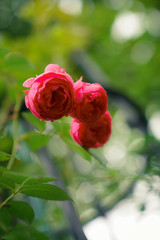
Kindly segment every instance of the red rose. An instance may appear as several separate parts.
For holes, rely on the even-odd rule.
[[[25,101],[27,108],[29,108],[35,116],[41,120],[46,120],[53,121],[60,118],[64,116],[68,116],[71,112],[73,107],[74,99],[74,83],[70,75],[67,74],[64,69],[60,68],[57,64],[50,64],[46,67],[45,72],[35,78],[31,78],[25,81],[23,86],[30,88],[24,92],[26,93]]]
[[[81,79],[74,84],[75,94],[75,102],[73,110],[71,114],[70,115],[78,120],[78,121],[83,122],[87,122],[89,123],[94,122],[101,118],[101,117],[105,112],[107,109],[107,102],[108,100],[106,92],[102,86],[100,84],[96,83],[91,83],[93,84],[82,82],[82,78],[79,78]]]
[[[73,119],[71,126],[71,130],[70,132],[72,137],[78,144],[82,146],[86,149],[91,148],[97,148],[103,146],[108,140],[111,134],[111,132],[112,120],[109,112],[107,110],[104,115],[99,120],[94,123],[91,123],[79,122],[75,119]]]

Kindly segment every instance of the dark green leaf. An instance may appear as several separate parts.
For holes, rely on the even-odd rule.
[[[33,227],[20,224],[19,224],[15,226],[9,233],[4,235],[4,239],[7,240],[49,240],[49,239],[45,234],[38,231],[34,228]]]
[[[7,169],[1,166],[0,167],[0,173],[7,171],[9,171]]]
[[[31,177],[20,175],[17,173],[8,171],[4,173],[4,177],[5,176],[9,179],[15,183],[20,184],[22,184],[25,180],[24,186],[25,185],[27,185],[36,184],[50,182],[56,180],[56,178],[50,177],[45,177],[37,178]],[[25,181],[26,179],[28,181]]]
[[[14,191],[15,187],[15,185],[11,180],[4,176],[0,176],[0,188],[9,189],[13,191]]]
[[[30,112],[23,112],[22,114],[25,119],[26,120],[33,126],[37,128],[39,131],[43,131],[45,128],[45,121],[41,121]]]
[[[10,157],[10,155],[4,152],[0,151],[0,161],[7,161]]]
[[[22,184],[27,178],[30,178],[28,177],[19,175],[19,174],[8,171],[7,170],[4,174],[5,177],[11,181],[18,184]]]
[[[48,236],[47,236],[43,233],[38,231],[34,228],[30,226],[22,225],[20,225],[20,224],[16,227],[28,232],[33,239],[34,240],[49,240]]]
[[[11,222],[11,218],[10,214],[9,214],[7,209],[3,207],[1,208],[0,209],[0,236],[6,232],[7,232],[7,230],[10,226]]]
[[[23,185],[28,185],[37,184],[51,182],[55,180],[56,180],[56,178],[50,177],[43,177],[39,178],[32,178],[26,181],[27,182]]]
[[[13,230],[3,236],[4,239],[7,240],[33,240],[33,239],[28,232],[24,230],[18,229],[15,227]]]
[[[60,188],[56,186],[48,184],[37,184],[35,185],[25,186],[20,189],[20,192],[26,194],[30,196],[36,197],[49,200],[59,200],[57,201],[71,200],[67,194]]]
[[[28,223],[32,222],[32,221],[34,217],[34,212],[30,205],[28,203],[24,202],[17,201],[13,201],[6,204],[9,206],[8,210],[15,216],[18,218],[23,220]]]

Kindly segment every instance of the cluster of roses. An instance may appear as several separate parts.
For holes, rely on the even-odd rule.
[[[59,66],[55,64],[49,64],[45,69],[44,73],[41,74],[35,78],[31,78],[25,81],[23,85],[28,88],[25,92],[26,93],[25,100],[26,105],[32,112],[35,116],[41,120],[53,121],[61,118],[61,117],[70,115],[73,119],[70,132],[72,137],[75,141],[86,149],[91,148],[96,148],[104,145],[108,140],[110,136],[111,132],[111,116],[107,110],[108,104],[107,105],[108,100],[106,92],[100,84],[96,83],[91,84],[83,82],[81,77],[75,84],[70,75],[67,74],[64,69]]]

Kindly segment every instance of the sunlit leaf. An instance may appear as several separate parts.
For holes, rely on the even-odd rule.
[[[107,160],[103,154],[98,151],[98,149],[90,148],[88,151],[95,159],[96,160],[104,167],[106,167],[107,161]]]

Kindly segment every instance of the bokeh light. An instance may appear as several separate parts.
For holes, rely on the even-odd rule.
[[[141,13],[130,12],[126,12],[117,16],[113,23],[111,31],[111,35],[114,40],[118,42],[122,42],[126,41],[130,39],[135,39],[141,36],[145,31],[144,18],[145,16]]]

